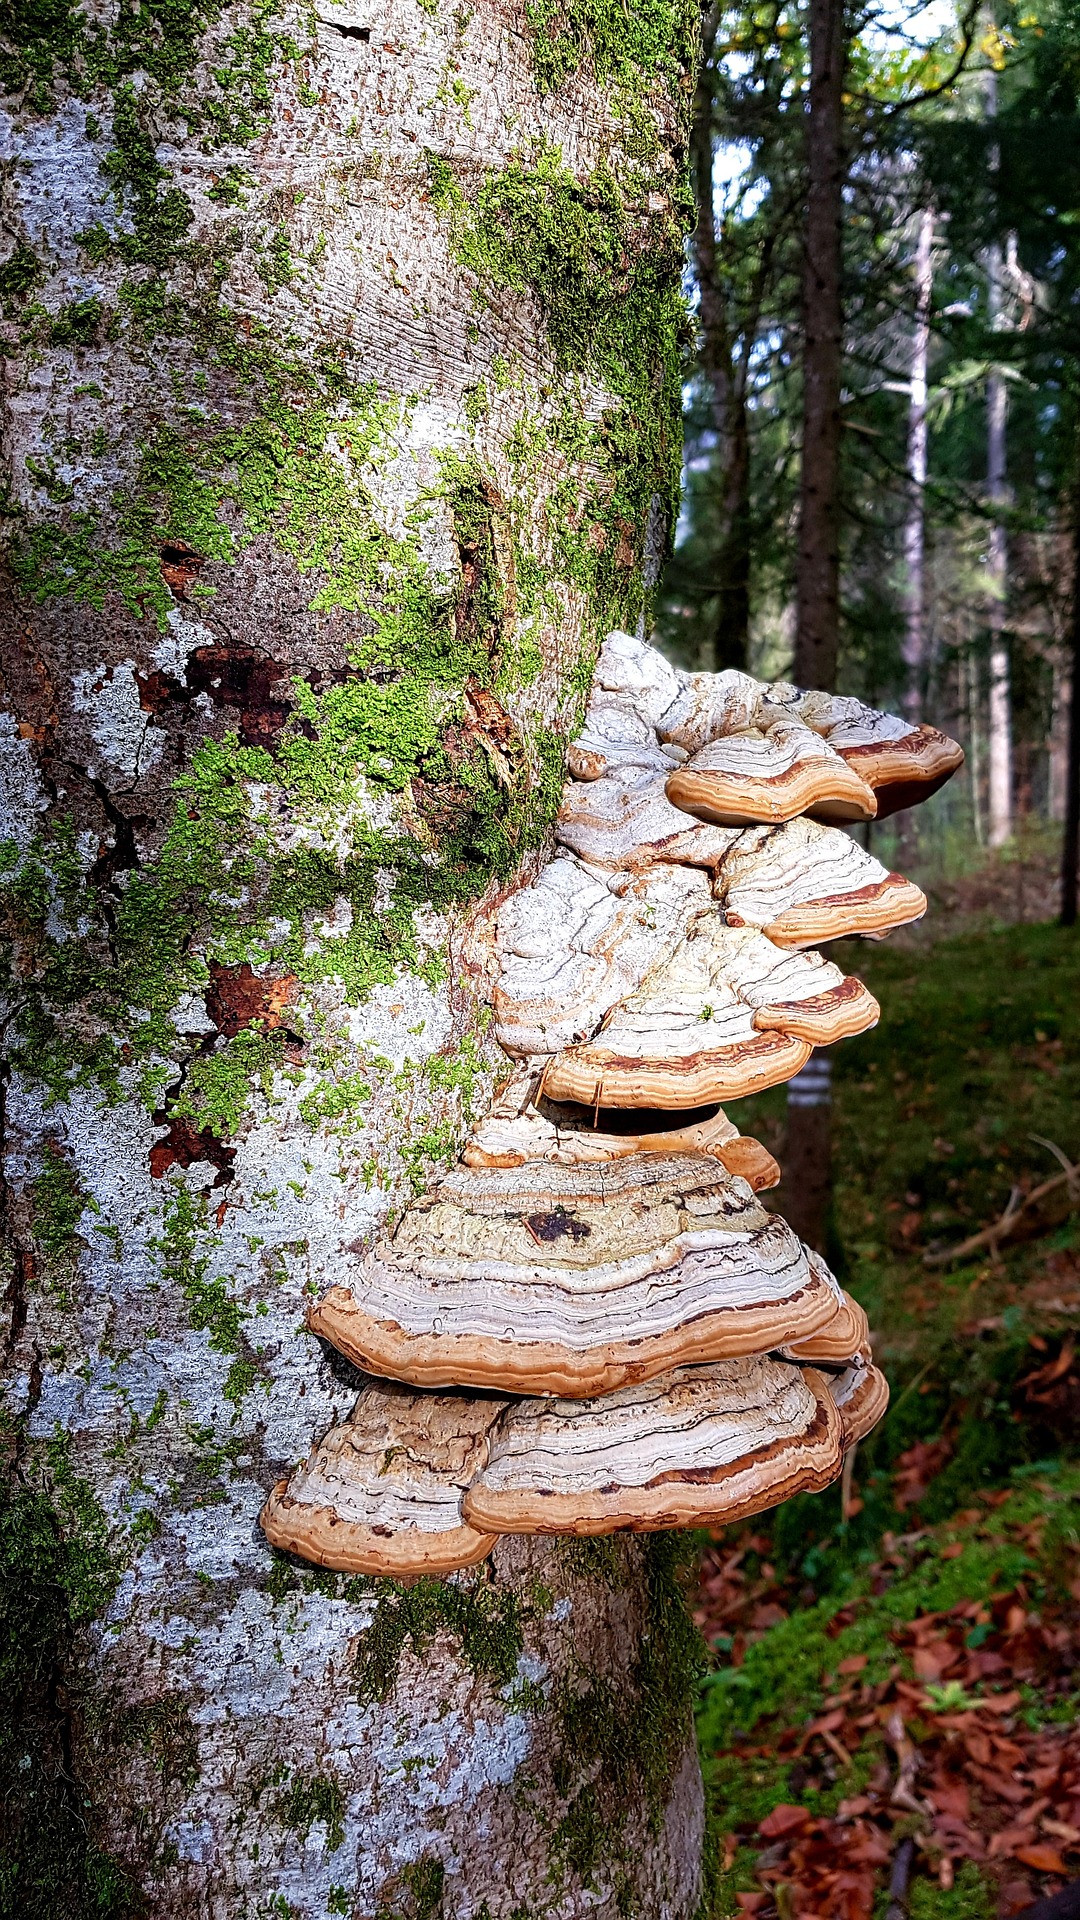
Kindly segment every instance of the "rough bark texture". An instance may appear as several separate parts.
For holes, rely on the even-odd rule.
[[[750,497],[750,449],[746,389],[748,342],[737,360],[717,244],[714,187],[713,85],[709,69],[718,22],[715,7],[706,17],[703,56],[696,92],[691,140],[696,216],[692,239],[694,271],[698,290],[700,335],[699,365],[710,392],[718,483],[713,509],[714,572],[702,613],[702,667],[714,671],[747,667],[750,609],[751,526]]]
[[[1065,792],[1060,915],[1062,926],[1076,925],[1080,884],[1080,494],[1074,506],[1072,602],[1070,618],[1070,658],[1066,781]]]
[[[903,545],[906,580],[905,628],[902,651],[905,676],[903,715],[915,724],[921,720],[925,647],[925,490],[928,467],[928,371],[933,280],[934,213],[929,207],[920,213],[914,266],[915,308],[911,347],[907,453],[909,497]]]
[[[3,1509],[5,1898],[20,1914],[523,1919],[690,1914],[697,1896],[701,1796],[689,1725],[690,1644],[670,1540],[565,1548],[506,1541],[483,1571],[407,1587],[320,1574],[270,1552],[255,1523],[264,1493],[353,1402],[359,1378],[302,1330],[303,1308],[384,1218],[449,1162],[501,1069],[483,997],[492,905],[541,859],[599,633],[640,618],[665,540],[677,480],[682,182],[692,15],[674,0],[628,22],[620,9],[391,0],[388,6],[106,5],[71,13],[61,1],[26,16],[1,65],[12,125],[5,263],[7,595],[3,896],[16,946],[9,991],[6,1145],[9,1483]]]
[[[830,690],[835,686],[839,613],[839,466],[841,430],[842,292],[843,89],[846,52],[845,0],[811,0],[808,8],[810,67],[807,160],[806,227],[802,293],[803,391],[799,537],[796,577],[796,632],[793,676],[797,684]]]

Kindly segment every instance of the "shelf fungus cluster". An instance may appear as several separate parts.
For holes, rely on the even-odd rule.
[[[501,909],[493,1000],[497,1037],[514,1068],[454,1167],[347,1266],[309,1315],[311,1327],[370,1376],[352,1412],[269,1497],[261,1522],[272,1542],[329,1568],[404,1576],[445,1573],[483,1559],[501,1534],[578,1534],[724,1524],[836,1479],[847,1450],[881,1418],[888,1390],[870,1355],[866,1318],[824,1263],[761,1198],[781,1177],[773,1156],[734,1125],[722,1105],[791,1078],[813,1051],[873,1026],[880,1010],[867,988],[812,948],[852,934],[878,939],[926,910],[920,889],[878,863],[843,827],[887,815],[935,791],[962,760],[947,737],[843,699],[729,673],[682,674],[644,643],[613,633],[602,648],[583,731],[571,747],[554,859]]]

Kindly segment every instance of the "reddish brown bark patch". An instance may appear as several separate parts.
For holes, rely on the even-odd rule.
[[[243,1029],[254,1026],[271,1031],[284,1025],[285,1010],[295,1002],[299,988],[298,978],[291,974],[264,977],[256,974],[248,963],[237,966],[210,965],[211,983],[206,994],[207,1013],[221,1033],[231,1039]]]
[[[189,705],[198,694],[205,694],[216,708],[236,711],[238,735],[245,746],[272,746],[293,709],[290,701],[280,693],[280,684],[290,670],[286,666],[252,646],[237,644],[196,648],[186,662],[186,685],[171,675],[157,671],[142,671],[137,675],[142,709],[160,714],[172,704]]]
[[[205,1161],[219,1169],[214,1187],[225,1185],[231,1179],[236,1150],[228,1146],[215,1135],[210,1128],[196,1129],[191,1120],[183,1116],[168,1116],[161,1112],[154,1115],[156,1124],[165,1124],[167,1118],[168,1132],[150,1149],[149,1166],[153,1178],[160,1179],[174,1164],[184,1170],[196,1162]]]
[[[205,556],[200,554],[186,542],[179,540],[165,544],[160,551],[160,567],[163,580],[178,598],[187,600],[205,562]]]

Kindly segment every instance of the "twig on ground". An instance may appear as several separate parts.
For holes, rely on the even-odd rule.
[[[909,1883],[916,1850],[915,1841],[910,1835],[901,1841],[894,1859],[890,1876],[889,1893],[890,1897],[885,1920],[907,1920]]]
[[[1025,1214],[1057,1189],[1066,1188],[1071,1202],[1080,1204],[1080,1164],[1065,1163],[1068,1170],[1042,1183],[1022,1197],[1014,1186],[1005,1210],[998,1220],[950,1249],[924,1254],[922,1263],[928,1267],[941,1267],[966,1258],[985,1247],[996,1264],[1000,1258],[999,1249],[1001,1240],[1011,1237]],[[1040,1231],[1050,1231],[1053,1223],[1048,1222]]]

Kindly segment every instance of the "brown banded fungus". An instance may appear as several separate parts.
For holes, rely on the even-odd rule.
[[[633,730],[644,754],[652,736],[660,751],[688,757],[685,771],[673,774],[667,792],[674,803],[708,820],[734,824],[783,820],[804,812],[831,822],[888,815],[930,797],[964,761],[961,746],[936,729],[883,713],[854,698],[799,689],[787,683],[764,683],[734,669],[714,675],[681,673],[643,642],[618,632],[607,637],[597,665],[594,697],[598,712],[620,711],[626,732]],[[591,763],[614,764],[602,747]],[[589,713],[585,731],[599,732]]]
[[[886,869],[844,832],[801,818],[775,828],[757,827],[744,830],[718,867],[715,887],[728,924],[757,927],[779,946],[804,947],[854,935],[880,935],[923,917],[927,898],[915,884]]]
[[[866,1317],[820,1258],[754,1196],[779,1178],[772,1155],[739,1132],[719,1104],[790,1077],[813,1050],[872,1026],[879,1008],[864,986],[808,948],[849,934],[878,938],[926,910],[921,890],[874,859],[836,824],[884,816],[935,790],[963,759],[947,737],[846,699],[731,673],[683,674],[645,643],[616,632],[603,645],[556,827],[559,854],[499,912],[492,993],[498,1041],[518,1065],[466,1143],[461,1162],[359,1255],[309,1315],[311,1327],[372,1375],[353,1412],[270,1497],[261,1519],[271,1541],[328,1567],[402,1575],[445,1572],[481,1559],[501,1532],[578,1534],[727,1523],[835,1479],[845,1454],[883,1414],[888,1386],[870,1358]]]
[[[444,1573],[483,1560],[494,1545],[494,1536],[468,1524],[461,1512],[462,1496],[486,1458],[491,1432],[507,1402],[494,1396],[418,1395],[391,1383],[373,1382],[364,1388],[349,1419],[329,1432],[292,1476],[275,1484],[261,1515],[262,1528],[272,1544],[325,1567],[347,1572],[403,1576]]]
[[[505,1051],[517,1057],[551,1052],[594,1030],[609,1009],[637,986],[656,960],[671,950],[694,915],[707,906],[711,895],[706,874],[687,868],[667,866],[636,877],[598,872],[569,856],[554,859],[533,886],[512,896],[500,912],[498,928],[499,974],[493,990],[497,1038]]]
[[[671,803],[666,794],[667,768],[655,769],[623,764],[589,781],[570,781],[565,788],[555,830],[557,840],[590,864],[634,873],[659,863],[673,863],[712,870],[730,847],[738,830],[699,823]]]
[[[743,1097],[790,1078],[805,1064],[812,1048],[874,1025],[880,1009],[865,988],[816,954],[789,954],[752,929],[727,926],[713,913],[698,914],[676,950],[612,1011],[594,1038],[563,1050],[546,1068],[541,1087],[551,1098],[614,1106],[676,1108]]]
[[[644,1385],[586,1401],[530,1400],[512,1403],[493,1437],[487,1460],[464,1498],[463,1509],[473,1526],[486,1531],[589,1535],[728,1523],[749,1516],[798,1492],[821,1490],[840,1474],[845,1446],[841,1417],[823,1376],[778,1359],[755,1357],[680,1370]]]
[[[524,1061],[467,1140],[462,1155],[463,1164],[474,1167],[521,1167],[531,1160],[545,1160],[565,1165],[605,1162],[644,1152],[712,1154],[728,1172],[745,1179],[755,1192],[777,1185],[781,1172],[772,1155],[757,1140],[740,1134],[718,1105],[670,1112],[641,1113],[556,1102],[541,1094],[539,1086],[546,1060]]]
[[[786,1358],[810,1364],[844,1364],[869,1348],[869,1333],[865,1310],[841,1288],[821,1255],[815,1249],[807,1248],[807,1258],[812,1268],[833,1287],[835,1302],[834,1316],[808,1338],[788,1345],[782,1350]]]
[[[884,1415],[889,1401],[889,1387],[884,1375],[865,1353],[856,1355],[843,1370],[826,1376],[830,1393],[842,1421],[845,1450],[855,1445],[868,1434]]]
[[[471,1385],[509,1392],[589,1397],[651,1378],[678,1365],[768,1351],[806,1339],[836,1315],[835,1281],[810,1265],[806,1250],[783,1220],[766,1212],[745,1182],[729,1174],[709,1155],[647,1153],[600,1164],[561,1166],[541,1161],[510,1169],[455,1168],[430,1195],[416,1202],[309,1314],[309,1324],[363,1369],[423,1386]]]
[[[833,825],[872,818],[878,809],[874,794],[853,768],[810,728],[796,721],[780,722],[766,733],[757,728],[725,736],[706,745],[667,777],[665,792],[675,806],[707,822],[730,826],[784,822],[804,813]]]

